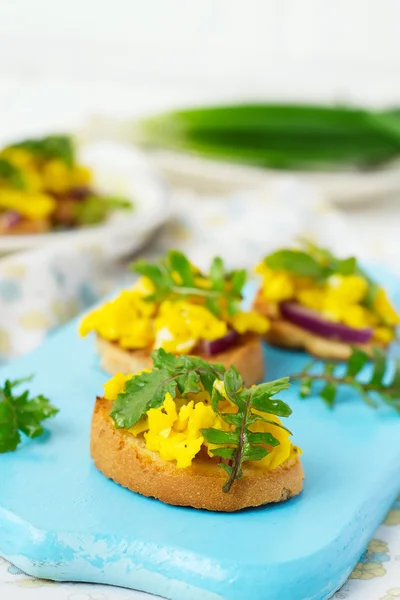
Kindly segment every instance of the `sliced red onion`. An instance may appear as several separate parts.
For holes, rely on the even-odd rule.
[[[12,210],[7,210],[0,215],[0,220],[1,226],[5,228],[6,229],[10,229],[21,222],[22,220],[22,216],[18,211]]]
[[[372,328],[353,328],[341,323],[329,321],[323,318],[318,312],[303,306],[295,302],[288,301],[280,304],[281,314],[288,320],[297,325],[322,337],[339,340],[348,343],[352,343],[361,344],[369,342],[372,336]]]
[[[215,355],[228,349],[235,343],[239,336],[239,334],[234,330],[230,330],[225,336],[212,340],[201,340],[200,344],[200,348],[206,355],[211,356]]]

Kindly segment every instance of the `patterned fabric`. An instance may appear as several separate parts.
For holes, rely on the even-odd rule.
[[[201,267],[206,267],[213,255],[220,254],[226,261],[229,267],[254,265],[263,255],[275,248],[292,242],[299,237],[309,237],[343,254],[356,252],[360,256],[367,256],[361,242],[349,231],[344,217],[314,196],[309,189],[289,178],[283,178],[271,186],[250,193],[239,193],[226,197],[198,197],[190,193],[178,193],[175,198],[175,216],[142,253],[147,258],[155,257],[171,247],[182,249]],[[0,362],[27,352],[39,344],[57,327],[95,302],[116,285],[127,284],[133,280],[127,269],[127,263],[115,264],[105,246],[101,241],[96,245],[59,247],[15,256],[0,260]],[[400,597],[400,496],[354,570],[349,580],[335,596],[335,600],[392,600]],[[106,586],[77,583],[62,583],[39,580],[29,577],[0,557],[0,597],[9,600],[22,600],[32,598],[43,600],[141,600],[155,598],[142,593]]]

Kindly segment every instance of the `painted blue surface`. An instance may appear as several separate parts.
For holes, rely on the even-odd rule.
[[[292,404],[293,414],[288,423],[294,434],[294,440],[303,450],[303,463],[306,474],[304,493],[288,502],[233,514],[219,514],[168,506],[132,493],[108,480],[94,468],[89,455],[90,420],[95,396],[102,392],[102,384],[108,377],[99,369],[91,339],[79,340],[74,322],[50,338],[39,350],[1,369],[0,380],[36,373],[31,389],[45,394],[62,410],[56,418],[48,422],[48,431],[40,440],[25,442],[16,453],[0,455],[0,554],[29,574],[52,579],[101,582],[139,589],[177,600],[322,600],[329,597],[345,581],[400,489],[400,417],[388,410],[372,411],[354,397],[343,397],[336,410],[331,411],[318,399],[298,400],[295,385],[282,397]],[[305,360],[301,354],[267,350],[268,377],[293,372]]]

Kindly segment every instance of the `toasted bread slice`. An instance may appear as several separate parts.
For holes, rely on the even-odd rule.
[[[280,502],[300,493],[304,476],[303,469],[298,456],[288,460],[276,469],[271,471],[245,463],[243,467],[243,476],[241,480],[235,481],[229,494],[221,490],[227,474],[217,465],[217,459],[203,458],[196,458],[190,467],[183,469],[177,469],[173,462],[162,460],[158,454],[147,449],[142,438],[136,438],[124,429],[117,429],[109,414],[113,403],[103,398],[97,398],[94,410],[91,431],[91,455],[97,468],[107,477],[137,493],[158,499],[168,504],[186,506],[214,511],[231,512],[268,503]]]
[[[241,342],[233,346],[229,349],[211,357],[199,354],[203,359],[221,363],[228,368],[233,365],[237,368],[247,386],[253,385],[263,380],[264,376],[264,361],[260,336],[248,334],[242,337]],[[145,368],[152,368],[151,350],[147,349],[141,350],[126,350],[122,348],[116,343],[110,342],[97,335],[97,349],[100,355],[102,369],[113,375],[119,372],[126,374],[139,372]]]
[[[270,305],[264,301],[259,292],[254,304],[254,309],[266,316],[270,319],[270,328],[264,335],[266,340],[272,345],[282,347],[294,349],[302,349],[319,358],[346,361],[350,356],[352,352],[352,345],[339,341],[325,338],[300,327],[283,318],[280,314],[278,309]],[[352,344],[372,356],[374,346],[371,344]]]

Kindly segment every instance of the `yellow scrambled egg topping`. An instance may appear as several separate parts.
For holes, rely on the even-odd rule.
[[[362,304],[367,296],[368,284],[366,278],[359,275],[334,275],[324,282],[319,283],[310,278],[297,277],[287,271],[270,269],[264,262],[257,267],[257,271],[262,277],[262,285],[261,292],[262,296],[268,303],[275,304],[289,300],[294,300],[304,306],[319,312],[328,320],[340,322],[354,328],[372,327],[373,331],[373,339],[378,342],[387,343],[391,341],[395,335],[394,327],[400,323],[400,316],[390,302],[384,290],[379,288],[371,310]]]
[[[201,429],[211,427],[226,431],[233,429],[220,416],[213,411],[209,394],[204,391],[197,394],[188,394],[188,399],[174,398],[167,392],[163,405],[158,408],[152,408],[128,431],[135,436],[143,436],[146,448],[159,454],[164,461],[176,461],[176,468],[185,468],[190,466],[203,447],[205,455],[212,456],[211,450],[214,446],[206,441],[201,434]],[[299,453],[299,449],[292,445],[287,431],[279,427],[281,422],[276,416],[255,411],[277,424],[278,426],[260,421],[250,426],[253,432],[270,432],[280,443],[275,447],[269,447],[270,453],[260,461],[251,461],[254,466],[271,470],[275,469],[285,461]],[[126,381],[131,379],[134,375],[124,375],[118,373],[104,385],[104,394],[106,399],[114,401],[119,393],[123,392]],[[237,411],[237,407],[228,400],[222,380],[216,380],[214,386],[226,400],[219,406],[222,413],[233,413]]]
[[[177,354],[189,353],[197,346],[200,340],[215,340],[227,334],[229,328],[233,328],[240,334],[251,332],[262,334],[268,329],[268,320],[255,312],[237,312],[232,317],[221,319],[212,314],[205,306],[186,299],[172,301],[167,299],[160,303],[150,302],[145,298],[155,290],[149,279],[142,277],[132,289],[123,291],[117,298],[90,312],[83,320],[79,329],[82,336],[93,330],[106,340],[117,342],[122,347],[128,349],[151,348],[163,348],[167,351]]]
[[[57,202],[52,194],[63,194],[74,188],[88,185],[92,178],[91,171],[80,164],[68,165],[63,161],[58,159],[44,160],[25,149],[14,147],[10,147],[3,150],[0,154],[0,159],[5,159],[12,165],[18,168],[23,179],[24,187],[19,189],[10,185],[10,182],[0,180],[0,210],[14,210],[30,220],[40,220],[45,219],[53,213]]]

